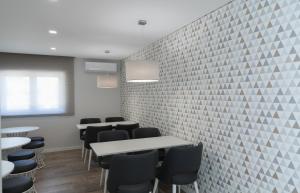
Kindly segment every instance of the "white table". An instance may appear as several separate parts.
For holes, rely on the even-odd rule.
[[[1,160],[1,174],[2,178],[7,176],[8,175],[12,172],[14,168],[14,164],[11,162],[5,160]]]
[[[27,136],[28,132],[30,132],[35,131],[39,129],[39,127],[35,126],[25,126],[23,127],[17,127],[3,128],[0,130],[2,134],[6,134],[5,135],[10,137],[15,136],[23,137]]]
[[[159,137],[144,138],[136,139],[123,140],[117,141],[105,142],[91,143],[90,146],[97,156],[105,156],[123,153],[135,152],[142,151],[173,147],[180,146],[189,145],[193,144],[191,142],[172,136],[161,136]]]
[[[130,121],[122,121],[120,122],[106,122],[100,123],[84,124],[77,124],[76,126],[78,130],[85,129],[89,126],[106,126],[110,125],[114,126],[119,125],[124,125],[135,124],[138,122]]]
[[[1,149],[4,150],[20,147],[29,143],[30,143],[31,139],[27,137],[4,137],[6,138],[1,138]]]

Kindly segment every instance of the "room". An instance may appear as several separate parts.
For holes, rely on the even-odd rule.
[[[1,175],[1,192],[7,193],[195,193],[300,193],[300,0],[88,0],[0,0],[0,87]]]

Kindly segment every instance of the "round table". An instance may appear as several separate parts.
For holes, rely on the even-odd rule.
[[[31,142],[31,139],[27,137],[4,137],[6,138],[1,138],[1,149],[4,150],[20,147],[27,144]]]
[[[23,127],[15,127],[3,128],[1,129],[1,133],[6,135],[7,136],[11,137],[16,136],[23,137],[27,136],[28,132],[30,132],[35,131],[39,129],[39,127],[35,126],[25,126]]]
[[[7,176],[8,175],[12,172],[14,168],[14,164],[12,162],[4,160],[1,160],[1,174],[2,178]]]
[[[7,155],[11,152],[15,151],[16,149],[17,148],[27,144],[31,142],[31,139],[27,137],[4,137],[6,138],[1,138],[1,143],[2,157],[3,159],[7,159]]]

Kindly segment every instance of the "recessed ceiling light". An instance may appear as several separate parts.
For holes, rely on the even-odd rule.
[[[110,52],[110,50],[105,50],[104,53],[109,54]]]
[[[49,30],[48,33],[51,34],[56,35],[57,33],[57,31],[55,30]]]
[[[49,48],[53,51],[56,51],[56,48],[54,47]]]

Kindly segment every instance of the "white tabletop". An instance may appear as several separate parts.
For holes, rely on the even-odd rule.
[[[104,156],[117,154],[124,153],[134,152],[164,148],[176,147],[177,146],[191,145],[192,143],[173,136],[163,136],[159,137],[143,138],[137,139],[133,139],[116,141],[106,142],[101,142],[89,144],[97,156]]]
[[[14,164],[11,162],[3,160],[1,160],[1,174],[2,178],[5,177],[12,172],[14,168]]]
[[[89,126],[106,126],[110,125],[114,126],[119,125],[124,125],[135,124],[138,122],[130,121],[123,121],[119,122],[106,122],[100,123],[84,124],[77,124],[76,126],[79,130],[84,129],[85,129]]]
[[[3,150],[19,147],[27,144],[30,143],[31,139],[26,137],[4,137],[6,138],[1,138],[1,149]]]
[[[39,127],[33,126],[25,126],[23,127],[17,127],[3,128],[0,130],[2,134],[6,134],[19,133],[31,132],[39,129]]]

